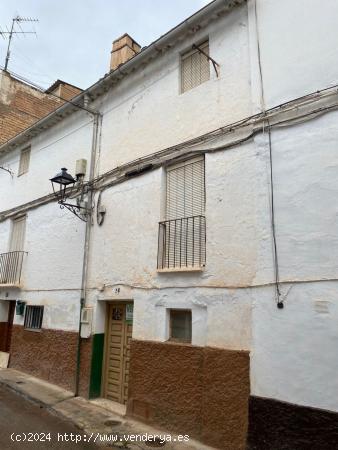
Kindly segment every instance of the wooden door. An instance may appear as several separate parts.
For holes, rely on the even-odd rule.
[[[128,394],[129,369],[130,353],[130,342],[132,335],[132,324],[126,315],[126,304],[110,304],[108,307],[108,315],[106,335],[105,367],[104,382],[104,397],[110,400],[125,404],[127,402]]]

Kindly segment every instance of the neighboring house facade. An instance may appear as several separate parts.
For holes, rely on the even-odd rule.
[[[338,444],[334,430],[338,409],[337,309],[338,275],[338,155],[337,94],[338,64],[332,49],[337,37],[338,4],[330,0],[325,10],[315,1],[268,0],[246,1],[216,0],[142,50],[127,34],[113,43],[111,72],[75,99],[0,147],[1,163],[20,177],[0,171],[0,318],[3,350],[10,352],[10,365],[91,398],[101,396],[127,405],[127,414],[167,430],[187,434],[217,448],[238,449],[247,447],[258,449],[333,448]],[[64,166],[75,176],[76,160],[87,159],[86,175],[80,178],[67,201],[72,203],[81,190],[94,210],[86,224],[66,209],[58,208],[48,180]],[[25,302],[24,314],[15,314],[16,300]]]
[[[0,70],[0,145],[9,140],[41,118],[45,116],[57,108],[65,102],[61,99],[69,100],[82,92],[82,90],[61,80],[57,80],[53,85],[44,92],[35,87],[17,76],[7,71]]]

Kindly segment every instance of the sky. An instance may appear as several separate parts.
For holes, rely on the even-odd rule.
[[[20,75],[40,86],[46,88],[59,78],[84,89],[91,85],[108,72],[112,41],[127,32],[142,46],[146,46],[211,1],[208,0],[52,0],[0,0],[0,30],[5,31],[11,27],[13,17],[19,17],[38,19],[36,23],[22,22],[16,31],[36,31],[36,35],[32,34],[13,36],[8,70]],[[0,36],[0,66],[4,67],[8,42]]]

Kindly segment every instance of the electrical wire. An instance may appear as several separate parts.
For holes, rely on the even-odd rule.
[[[76,103],[69,99],[64,99],[66,98],[57,95],[57,94],[49,92],[50,93],[46,94],[45,89],[46,88],[44,88],[22,76],[11,71],[6,71],[15,78],[33,87],[37,90],[46,95],[49,95],[59,99],[66,103],[70,104],[77,108],[84,110],[91,114],[98,114],[98,112],[90,110],[90,109]],[[3,66],[0,66],[0,70],[4,70]],[[84,92],[83,90],[79,95]],[[54,112],[58,110],[56,108],[56,110]],[[78,97],[78,94],[77,96],[74,97]]]
[[[270,175],[270,184],[271,194],[270,192],[271,200],[271,224],[273,244],[273,257],[274,261],[275,281],[275,294],[276,302],[279,308],[282,308],[281,295],[279,281],[279,263],[277,247],[276,231],[275,220],[275,212],[274,191],[273,168],[272,147],[271,128],[268,120],[268,139],[269,153]]]
[[[279,283],[279,262],[278,258],[277,245],[275,221],[274,189],[273,172],[272,149],[271,131],[271,127],[268,119],[267,118],[268,130],[269,163],[270,167],[270,193],[271,223],[271,227],[273,246],[273,255],[275,278],[275,297],[276,303],[278,308],[283,308],[283,302],[280,301],[281,295]],[[264,86],[262,68],[260,44],[259,33],[259,29],[257,9],[257,0],[254,0],[254,6],[256,29],[257,55],[260,79],[261,95],[261,106],[263,110],[263,116],[266,116]],[[263,135],[265,131],[264,128],[264,121],[263,124]]]

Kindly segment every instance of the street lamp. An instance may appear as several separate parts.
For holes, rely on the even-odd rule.
[[[67,197],[66,190],[67,186],[72,185],[74,185],[71,187],[74,187],[76,180],[68,173],[66,168],[62,168],[60,173],[59,173],[52,178],[50,179],[53,189],[54,194],[57,199],[59,203],[65,201]]]
[[[52,186],[54,194],[59,204],[61,209],[66,208],[82,220],[86,222],[87,221],[91,211],[87,206],[87,203],[84,198],[85,194],[89,191],[85,191],[85,187],[82,182],[83,177],[78,174],[76,179],[70,174],[68,173],[66,168],[62,168],[60,173],[59,173],[50,179]],[[76,204],[72,204],[65,201],[69,198],[75,198],[76,195]],[[76,184],[79,189],[76,190],[75,193],[73,191]],[[73,197],[69,196],[73,193]]]

